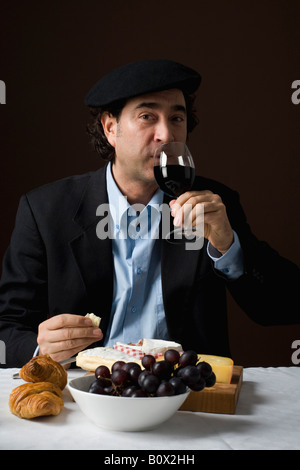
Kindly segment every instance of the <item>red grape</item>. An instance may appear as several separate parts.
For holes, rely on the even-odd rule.
[[[124,385],[128,379],[128,377],[127,372],[121,369],[116,369],[118,370],[113,371],[111,375],[111,379],[113,384],[117,386]]]
[[[96,380],[90,385],[89,390],[90,393],[106,395],[107,394],[103,386],[99,384],[98,380]]]
[[[166,396],[171,396],[175,395],[175,391],[173,386],[168,382],[164,382],[160,384],[156,392],[156,396],[161,396],[159,397]]]
[[[100,366],[96,368],[95,373],[95,377],[97,378],[101,377],[106,378],[110,378],[110,371],[108,367],[104,365],[100,365]]]
[[[155,357],[152,355],[148,354],[144,356],[143,355],[142,362],[143,367],[147,370],[151,370],[153,366],[153,365],[156,361]]]
[[[185,393],[187,388],[186,385],[181,378],[177,377],[172,377],[169,381],[169,382],[173,387],[176,395],[180,394]]]
[[[187,350],[189,351],[185,351],[180,357],[178,362],[180,366],[185,367],[189,365],[196,365],[198,358],[198,356],[196,352],[191,350]]]
[[[184,368],[183,368],[180,376],[184,382],[188,385],[194,384],[198,382],[198,381],[201,377],[200,372],[197,368],[196,366],[189,365]]]
[[[129,379],[136,383],[138,382],[138,379],[140,375],[142,372],[141,368],[133,367],[129,369],[127,373],[128,373],[128,375]]]
[[[176,350],[172,349],[168,350],[167,350],[164,355],[164,359],[173,365],[176,365],[178,362],[180,357],[180,353]]]
[[[204,378],[202,377],[200,377],[197,383],[189,384],[189,388],[194,391],[199,391],[203,390],[206,386],[206,382]]]
[[[210,376],[212,372],[212,368],[210,364],[204,361],[200,362],[199,362],[196,367],[200,372],[201,376],[205,378]]]
[[[213,387],[215,385],[216,381],[216,376],[214,372],[212,372],[210,376],[205,379],[206,385],[206,387]]]
[[[161,379],[168,379],[170,378],[173,371],[173,368],[169,362],[165,360],[164,360],[156,362],[153,366],[152,371],[153,374]]]
[[[145,391],[141,389],[136,389],[138,390],[133,391],[131,395],[129,396],[134,397],[146,397],[148,396],[146,392]]]
[[[159,386],[160,385],[160,381],[159,378],[153,375],[147,375],[143,381],[141,388],[146,392],[150,394],[154,394]]]
[[[131,394],[140,388],[136,385],[130,385],[126,387],[125,387],[122,393],[123,398],[124,397],[129,397],[133,395]]]

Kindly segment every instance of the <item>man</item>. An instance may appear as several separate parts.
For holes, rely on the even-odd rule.
[[[7,366],[21,366],[35,354],[49,354],[56,360],[66,359],[91,345],[112,345],[117,341],[134,342],[141,338],[153,337],[178,341],[184,348],[218,355],[230,355],[226,308],[226,287],[250,317],[262,325],[299,323],[297,291],[299,284],[299,268],[281,257],[265,243],[258,241],[250,230],[236,193],[223,185],[203,177],[197,177],[191,191],[184,193],[176,201],[166,196],[159,190],[153,175],[153,156],[157,147],[163,143],[173,141],[185,142],[195,123],[191,95],[197,90],[201,79],[197,72],[170,60],[137,61],[117,69],[100,80],[87,95],[85,103],[93,110],[95,121],[89,128],[96,150],[108,160],[109,164],[93,173],[67,178],[32,191],[21,199],[12,240],[4,259],[2,280],[0,285],[1,337],[7,347]],[[153,228],[159,233],[162,215],[156,208],[168,203],[176,226],[182,224],[185,206],[194,207],[190,217],[195,225],[195,210],[200,203],[204,207],[205,241],[203,249],[187,250],[185,244],[171,244],[160,237],[128,237],[130,225],[138,227],[142,214],[148,214]],[[100,329],[94,329],[85,315],[89,311],[101,317]],[[105,220],[108,211],[111,224],[106,237],[99,230],[99,224]],[[137,203],[144,209],[141,213],[131,210]]]

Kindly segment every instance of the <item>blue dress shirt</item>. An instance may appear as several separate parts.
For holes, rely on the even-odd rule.
[[[163,202],[164,193],[159,189],[144,209],[139,214],[134,210],[135,206],[131,207],[117,186],[112,175],[110,163],[107,168],[107,179],[108,201],[112,209],[111,218],[112,248],[114,264],[114,282],[113,297],[110,321],[104,341],[104,346],[113,346],[117,341],[126,342],[137,342],[143,338],[153,338],[168,339],[168,335],[162,297],[160,251],[160,243],[158,237],[161,214],[159,207]]]
[[[120,191],[115,182],[111,170],[111,163],[107,167],[107,187],[109,204],[112,209],[111,218],[112,247],[114,264],[114,280],[113,299],[109,326],[104,341],[104,346],[112,346],[118,341],[125,342],[136,342],[143,338],[150,338],[169,339],[166,322],[162,296],[160,250],[160,243],[157,237],[162,212],[157,208],[163,203],[164,194],[159,188],[146,207],[139,214],[134,210]],[[208,244],[207,250],[208,254],[213,260],[216,268],[231,279],[239,277],[243,270],[242,253],[237,235],[234,232],[234,243],[225,255],[221,255],[212,245]]]

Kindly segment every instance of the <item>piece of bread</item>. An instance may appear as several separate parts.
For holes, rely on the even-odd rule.
[[[86,314],[86,317],[91,319],[92,321],[92,326],[95,328],[99,328],[101,320],[101,318],[97,316],[93,313],[90,313]]]
[[[63,366],[57,362],[51,359],[50,355],[46,355],[42,356],[37,356],[33,358],[26,364],[22,367],[19,373],[20,376],[24,381],[29,382],[37,383],[38,382],[48,382],[52,383],[56,385],[62,390],[64,389],[67,383],[67,373]]]
[[[84,350],[79,353],[76,358],[76,365],[81,368],[88,371],[95,371],[99,365],[106,365],[110,369],[115,362],[120,360],[126,362],[135,362],[141,365],[140,359],[132,357],[125,353],[118,351],[113,348],[109,347],[96,347],[96,348]]]
[[[64,405],[62,398],[62,392],[60,388],[54,384],[49,382],[39,382],[37,383],[27,383],[19,386],[12,390],[9,399],[9,407],[11,412],[15,415],[21,418],[30,419],[42,416],[58,415],[62,409]]]

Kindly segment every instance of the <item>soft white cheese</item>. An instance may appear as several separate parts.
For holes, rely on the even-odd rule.
[[[108,358],[118,360],[126,360],[128,363],[128,359],[130,359],[129,355],[110,347],[96,347],[96,348],[85,350],[80,352],[78,355],[83,356],[90,356],[94,357],[95,356],[103,358]]]
[[[115,361],[134,362],[141,364],[141,360],[135,357],[110,347],[96,347],[94,348],[85,350],[80,352],[77,356],[76,361],[76,365],[86,370],[93,371],[100,365],[107,365],[110,369]],[[146,354],[158,355],[162,354],[169,349],[174,349],[182,353],[182,346],[176,342],[153,339],[144,339],[141,346],[136,347],[132,344],[132,348],[137,349],[141,348],[143,353]],[[124,346],[128,346],[125,343]]]
[[[76,365],[81,368],[85,370],[91,371],[95,371],[97,367],[101,365],[105,365],[111,369],[112,365],[117,361],[132,362],[142,363],[136,357],[131,357],[127,354],[109,347],[97,347],[95,348],[82,351],[77,355],[76,360]]]
[[[162,354],[169,349],[174,349],[178,351],[182,351],[182,346],[178,343],[170,341],[154,339],[144,339],[143,342],[142,346],[142,350],[144,354],[157,354],[161,353]]]

